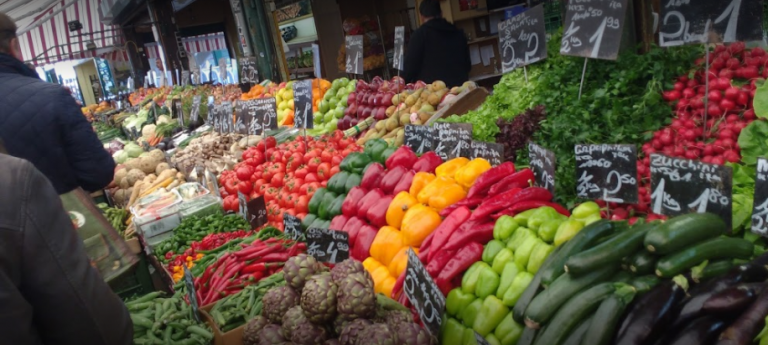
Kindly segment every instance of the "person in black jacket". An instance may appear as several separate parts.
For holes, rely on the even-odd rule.
[[[105,149],[74,99],[66,90],[59,85],[45,82],[32,70],[23,63],[19,42],[16,36],[16,25],[7,15],[0,13],[0,110],[0,134],[10,155],[28,160],[50,180],[58,194],[64,194],[81,187],[87,191],[92,192],[106,187],[113,179],[115,164],[111,156]]]
[[[415,31],[411,36],[404,62],[404,69],[403,76],[406,82],[411,83],[419,80],[429,83],[439,80],[443,81],[449,87],[459,86],[467,81],[471,65],[467,40],[464,32],[442,18],[442,12],[438,0],[425,0],[418,6],[423,25]]]

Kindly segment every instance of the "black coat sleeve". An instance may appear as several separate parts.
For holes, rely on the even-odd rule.
[[[409,42],[407,51],[404,62],[404,66],[403,77],[406,83],[412,83],[417,81],[424,59],[424,38],[423,30],[416,30],[411,37]]]

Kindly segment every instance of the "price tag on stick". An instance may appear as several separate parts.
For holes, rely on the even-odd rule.
[[[635,145],[623,145],[591,144],[589,145],[576,145],[575,149],[577,168],[577,196],[581,198],[596,199],[601,199],[607,202],[624,203],[638,203],[637,158],[637,154]]]
[[[254,118],[253,114],[254,114],[253,108],[255,105],[255,100],[248,100],[242,101],[242,100],[237,102],[235,109],[235,114],[236,118],[235,123],[235,128],[237,133],[246,135],[251,134],[249,130],[250,127]]]
[[[184,274],[184,280],[190,304],[193,310],[193,316],[197,322],[201,322],[199,315],[199,302],[197,298],[196,290],[194,284],[194,277],[184,264],[183,266]]]
[[[345,40],[346,54],[346,67],[345,69],[346,73],[361,75],[364,73],[363,56],[363,35],[354,35],[352,36],[346,36]]]
[[[434,336],[438,336],[442,325],[442,316],[444,312],[446,302],[445,297],[424,267],[413,249],[409,248],[407,252],[408,259],[405,280],[403,285],[403,289],[409,301],[415,308],[419,314],[420,319],[424,324],[429,332]]]
[[[405,125],[404,132],[404,143],[412,149],[416,154],[422,154],[428,151],[431,151],[433,147],[433,127],[418,125]]]
[[[725,0],[713,1],[663,0],[659,21],[659,43],[662,47],[692,44],[713,43],[743,41],[761,41],[763,37],[763,0]]]
[[[504,162],[504,147],[502,144],[492,143],[477,141],[472,141],[470,146],[471,152],[470,157],[471,159],[480,158],[486,159],[492,166],[498,166]]]
[[[711,213],[719,215],[725,222],[730,230],[732,223],[732,171],[731,167],[712,164],[707,164],[700,161],[671,157],[653,153],[650,157],[651,181],[651,209],[653,213],[673,216],[690,213]]]
[[[318,261],[332,263],[339,263],[349,258],[350,254],[349,249],[349,233],[320,228],[309,228],[306,233],[307,245],[307,254],[315,257]]]
[[[314,121],[313,118],[313,105],[312,82],[311,80],[302,80],[294,83],[293,89],[294,95],[295,112],[294,121],[294,127],[299,128],[312,129]]]
[[[263,195],[253,199],[248,202],[247,205],[249,216],[248,220],[252,228],[252,229],[256,229],[268,223],[268,219],[265,200]]]
[[[302,237],[303,233],[300,219],[289,214],[284,214],[284,220],[283,218],[284,228],[284,233],[294,240],[298,240]]]
[[[620,48],[622,36],[624,29],[627,5],[628,0],[582,0],[575,2],[570,2],[567,6],[565,22],[560,51],[562,55],[576,56],[599,59],[616,60]]]
[[[249,130],[249,134],[254,135],[263,135],[266,130],[273,129],[277,129],[277,107],[275,98],[265,98],[253,100],[252,106],[249,108],[252,113],[253,118]]]
[[[464,123],[435,123],[433,131],[435,137],[434,144],[434,151],[445,161],[459,157],[469,157],[470,153],[472,137],[472,125]]]
[[[546,31],[544,21],[544,14],[543,3],[498,24],[498,28],[502,62],[502,70],[504,74],[512,71],[517,68],[525,66],[547,58],[546,39]]]
[[[183,109],[183,105],[181,100],[173,100],[173,109],[175,110],[175,114],[179,125],[182,129],[184,126],[184,122],[183,117],[184,119]]]
[[[533,143],[529,143],[529,164],[535,176],[535,185],[547,189],[554,195],[555,189],[555,181],[556,161],[555,154],[551,151],[545,149]]]
[[[753,209],[751,220],[751,231],[764,237],[768,237],[768,161],[764,158],[759,158],[757,162]]]
[[[399,71],[403,70],[404,49],[405,41],[405,26],[396,26],[395,29],[394,45],[393,64],[393,68]]]

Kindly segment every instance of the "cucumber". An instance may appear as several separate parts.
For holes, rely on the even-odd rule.
[[[561,345],[579,345],[584,337],[587,330],[589,328],[593,318],[589,316],[589,318],[581,322],[565,339]]]
[[[525,312],[525,322],[528,327],[533,328],[539,328],[541,324],[546,323],[570,297],[594,285],[609,279],[618,271],[617,266],[611,265],[594,271],[580,277],[574,277],[569,274],[564,274],[549,286],[550,287],[539,294],[532,300]]]
[[[623,313],[636,294],[635,289],[631,286],[625,286],[618,289],[611,295],[602,301],[593,316],[592,321],[581,342],[582,345],[606,345],[610,343],[614,336],[620,319]]]
[[[654,272],[656,264],[658,257],[649,252],[645,250],[641,250],[629,258],[630,264],[629,263],[630,270],[633,274],[640,275],[652,274]]]
[[[559,252],[551,254],[553,258],[551,265],[542,266],[539,270],[541,277],[541,281],[544,286],[548,286],[564,273],[564,266],[567,259],[573,255],[578,253],[591,246],[601,238],[613,233],[615,229],[615,224],[607,220],[602,219],[587,226],[578,233],[570,240],[561,246]]]
[[[615,262],[619,262],[624,257],[632,254],[642,247],[643,240],[648,231],[655,227],[656,223],[648,223],[630,229],[622,233],[616,235],[604,242],[592,248],[574,255],[567,259],[564,267],[565,271],[575,276],[579,276]]]
[[[661,277],[671,277],[676,275],[697,265],[706,260],[729,259],[747,259],[751,258],[754,249],[754,245],[748,241],[736,238],[722,237],[708,240],[685,249],[677,253],[662,257],[657,263],[656,274]]]
[[[550,324],[556,327],[549,327],[537,337],[535,345],[557,345],[562,343],[573,329],[577,326],[579,322],[587,317],[591,314],[599,307],[601,302],[616,291],[615,283],[601,283],[572,296],[556,313]]]
[[[721,276],[731,270],[734,266],[733,260],[726,259],[718,261],[711,262],[706,266],[697,274],[692,273],[692,277],[695,282],[698,283],[705,281],[711,278]]]
[[[659,278],[652,274],[636,277],[628,282],[635,288],[638,293],[645,293],[651,289],[660,282]]]
[[[649,232],[644,240],[644,244],[648,251],[660,255],[675,253],[685,248],[708,239],[714,238],[723,234],[727,230],[727,226],[719,216],[707,213],[701,214],[688,214],[676,217],[666,222]]]
[[[561,246],[556,248],[544,262],[537,273],[535,274],[533,279],[517,301],[513,309],[513,319],[517,322],[522,324],[526,320],[524,315],[527,308],[530,303],[539,291],[540,287],[541,287],[542,273],[545,269],[553,265],[558,254],[562,251],[564,246]]]

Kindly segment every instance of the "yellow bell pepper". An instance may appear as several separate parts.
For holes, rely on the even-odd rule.
[[[381,293],[385,295],[386,296],[391,296],[393,289],[397,279],[395,277],[389,276],[388,277],[384,279],[384,280],[380,286],[380,291],[375,291]]]
[[[400,249],[404,247],[403,241],[403,237],[400,230],[389,226],[383,226],[378,232],[370,248],[370,255],[384,266],[388,266],[391,262],[393,257],[397,254]]]
[[[419,172],[414,175],[411,186],[409,190],[409,194],[416,197],[422,189],[436,178],[436,175],[426,172]]]
[[[401,226],[402,220],[406,211],[415,204],[419,204],[416,198],[407,192],[403,191],[403,192],[398,193],[390,204],[388,209],[386,213],[386,220],[388,225],[394,228],[399,229]]]
[[[465,198],[468,192],[460,185],[455,183],[443,189],[437,194],[430,197],[428,205],[440,211],[449,206],[454,204],[459,201]]]
[[[439,214],[434,209],[424,205],[415,205],[408,210],[404,216],[401,234],[402,234],[405,246],[420,247],[425,238],[435,230],[440,224],[442,220]]]
[[[417,195],[417,199],[420,203],[425,204],[429,204],[429,200],[434,196],[439,195],[444,190],[448,188],[453,185],[456,185],[456,183],[452,178],[446,177],[438,177],[424,187]]]
[[[372,257],[368,257],[362,263],[364,268],[370,273],[374,272],[376,269],[382,266],[382,264]]]
[[[395,277],[398,277],[406,270],[408,261],[407,250],[412,247],[402,247],[394,257],[388,267],[391,275]],[[419,252],[419,248],[413,248],[414,251],[418,256]]]
[[[471,187],[479,176],[488,170],[492,168],[491,164],[486,160],[482,158],[477,158],[472,160],[468,163],[456,171],[454,179],[460,184],[466,188]]]
[[[374,282],[374,289],[376,293],[382,292],[386,281],[390,278],[392,278],[387,267],[383,266],[379,266],[375,271],[369,272]],[[391,293],[391,287],[390,289],[390,295]]]
[[[438,166],[435,171],[438,177],[444,176],[445,177],[454,178],[455,174],[459,169],[468,164],[470,160],[463,157],[459,157],[448,161]]]

